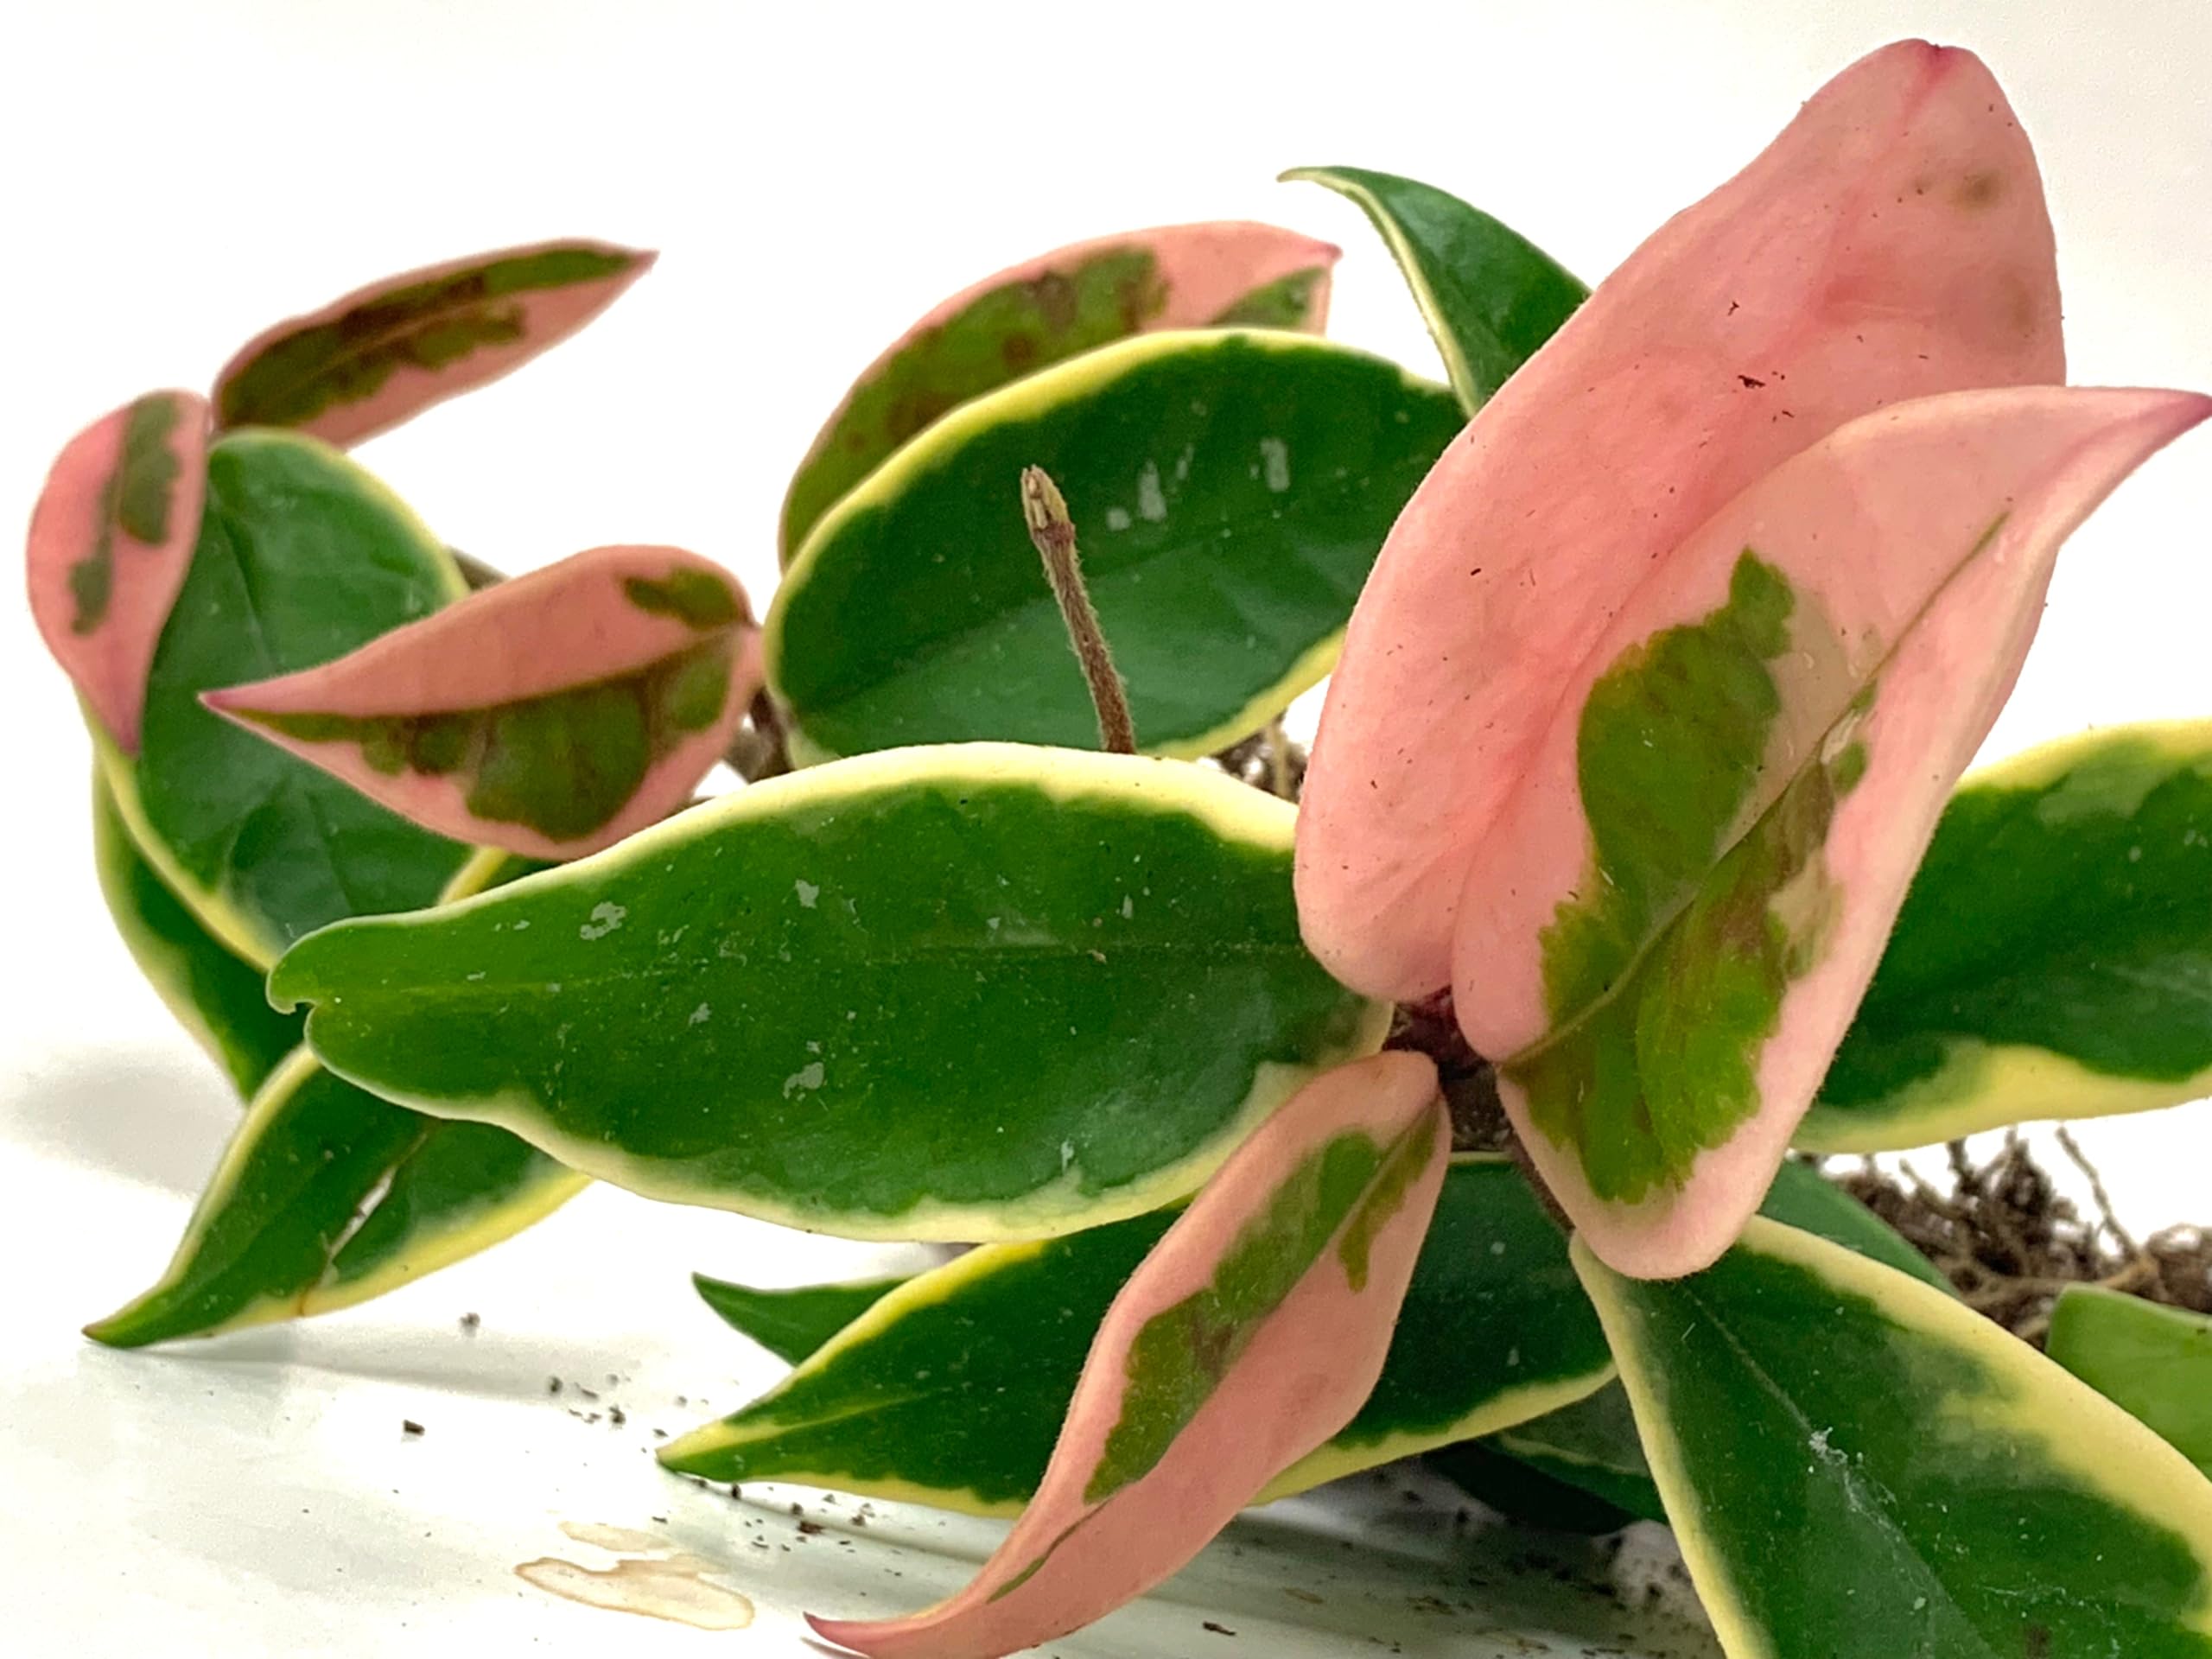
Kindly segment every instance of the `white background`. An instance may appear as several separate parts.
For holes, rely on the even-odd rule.
[[[0,521],[23,523],[51,454],[84,421],[153,385],[198,385],[263,326],[391,270],[552,234],[588,234],[664,250],[660,267],[589,332],[543,361],[361,452],[452,543],[512,570],[609,540],[683,543],[730,563],[766,601],[782,482],[853,371],[936,298],[1017,258],[1081,237],[1152,223],[1243,215],[1276,219],[1344,243],[1334,334],[1429,367],[1435,361],[1387,256],[1348,204],[1273,175],[1296,164],[1355,163],[1427,178],[1497,213],[1594,280],[1655,224],[1746,160],[1826,75],[1885,39],[1915,32],[1977,48],[1996,69],[2039,149],[2057,226],[2074,379],[2212,387],[2212,6],[2192,0],[1972,4],[1576,0],[1573,4],[884,5],[113,0],[16,4],[0,20]],[[215,1360],[87,1356],[71,1333],[159,1268],[232,1109],[110,936],[89,872],[84,743],[66,687],[15,602],[0,607],[0,672],[16,767],[4,798],[10,892],[0,1058],[0,1580],[24,1574],[38,1652],[102,1652],[186,1617],[130,1601],[129,1557],[173,1549],[181,1519],[271,1481],[315,1484],[316,1439],[179,1497],[176,1484],[238,1440],[291,1447],[276,1422],[164,1418],[169,1399],[286,1398],[279,1358],[368,1370],[406,1332],[502,1296],[569,1344],[514,1360],[523,1370],[726,1341],[687,1305],[681,1274],[696,1265],[769,1278],[818,1268],[741,1223],[664,1213],[599,1192],[532,1238],[313,1336]],[[2150,466],[2073,541],[2037,649],[1989,752],[2115,719],[2212,714],[2204,620],[2212,595],[2212,437],[2199,432]],[[2092,1127],[2086,1137],[2138,1222],[2212,1218],[2212,1120],[2184,1111]],[[177,1567],[159,1593],[252,1652],[276,1630],[238,1611],[332,1593],[328,1571],[280,1584],[232,1566],[213,1574]],[[349,1529],[394,1524],[333,1475]],[[305,1519],[280,1535],[313,1560],[332,1537]],[[515,1500],[539,1522],[558,1505],[525,1484]],[[396,1582],[430,1568],[391,1542]],[[553,1297],[548,1264],[586,1265]],[[496,1395],[477,1359],[457,1386]],[[372,1620],[357,1650],[398,1637]]]

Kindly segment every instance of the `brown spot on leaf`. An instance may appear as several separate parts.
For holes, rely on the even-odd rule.
[[[1967,175],[1961,179],[1953,193],[1953,199],[1957,205],[1970,211],[1979,211],[1993,206],[2003,194],[2004,175],[1992,169],[1978,169]]]

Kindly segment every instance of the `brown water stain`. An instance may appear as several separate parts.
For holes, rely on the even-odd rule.
[[[520,1564],[513,1570],[526,1582],[550,1594],[594,1608],[658,1618],[703,1630],[723,1631],[749,1627],[756,1615],[753,1603],[741,1593],[707,1581],[707,1575],[721,1570],[717,1564],[676,1549],[659,1535],[633,1529],[592,1523],[564,1522],[561,1530],[575,1541],[623,1557],[610,1567],[598,1568],[550,1556]]]

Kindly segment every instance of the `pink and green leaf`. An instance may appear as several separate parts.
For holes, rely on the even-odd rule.
[[[702,556],[670,547],[618,546],[594,550],[470,596],[329,664],[283,677],[205,694],[207,706],[348,783],[387,808],[443,835],[541,859],[576,858],[608,845],[678,809],[727,748],[760,682],[759,635],[737,581]]]
[[[217,419],[223,429],[254,425],[294,428],[344,447],[391,429],[437,403],[500,378],[583,327],[651,267],[654,254],[592,241],[568,239],[480,254],[397,276],[354,291],[317,311],[280,323],[245,346],[219,374],[214,393]]]
[[[1455,1007],[1471,1044],[1499,1060],[1501,1093],[1541,1170],[1595,1250],[1620,1272],[1668,1277],[1711,1262],[1758,1205],[1857,1007],[1949,791],[2002,707],[2031,639],[2059,543],[2144,458],[2212,413],[2212,398],[2177,392],[2051,388],[1952,393],[1865,416],[1778,467],[1704,524],[1630,598],[1586,659],[1556,664],[1558,713],[1499,789],[1508,809],[1496,830],[1471,845],[1456,946]]]
[[[865,371],[815,439],[790,485],[783,511],[780,551],[786,565],[822,516],[889,455],[951,410],[1055,363],[1141,333],[1211,327],[1321,329],[1326,316],[1332,270],[1341,250],[1289,231],[1260,223],[1224,221],[1139,231],[1072,245],[1002,270],[937,305]]]
[[[1638,584],[1656,580],[1697,525],[1786,458],[1874,408],[1950,390],[2061,382],[2063,366],[2052,238],[2033,156],[1999,87],[1971,54],[1910,41],[1880,50],[1829,83],[1746,170],[1655,233],[1499,391],[1437,465],[1397,521],[1354,615],[1319,728],[1299,828],[1299,898],[1308,943],[1342,980],[1370,994],[1410,1001],[1447,982],[1454,926],[1472,850],[1505,822],[1511,790],[1558,706],[1557,677],[1594,651]]]
[[[1309,1084],[1236,1153],[1135,1271],[1103,1322],[1038,1494],[977,1579],[951,1599],[910,1618],[879,1622],[813,1620],[823,1637],[876,1659],[988,1659],[1052,1639],[1124,1604],[1179,1568],[1280,1472],[1313,1451],[1353,1418],[1376,1382],[1446,1168],[1449,1132],[1432,1067],[1420,1057],[1394,1052],[1341,1067]]]
[[[34,510],[28,547],[29,599],[41,636],[103,727],[127,754],[137,753],[146,686],[156,645],[188,567],[198,533],[206,485],[209,419],[207,401],[192,392],[151,392],[104,416],[72,439],[55,462]]]

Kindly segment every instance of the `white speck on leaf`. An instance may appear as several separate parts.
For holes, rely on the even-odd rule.
[[[787,1101],[798,1093],[812,1091],[822,1087],[825,1079],[825,1067],[820,1060],[815,1060],[785,1078],[783,1086],[782,1095]]]
[[[1138,476],[1138,516],[1148,522],[1156,523],[1163,521],[1166,517],[1167,506],[1163,492],[1159,470],[1154,463],[1147,461]]]
[[[1504,1240],[1493,1240],[1489,1247],[1490,1254],[1495,1257],[1503,1257],[1506,1253],[1507,1246]]]
[[[1120,913],[1124,919],[1132,918],[1134,914],[1134,897],[1125,894],[1120,907]]]
[[[1267,437],[1259,441],[1266,486],[1272,493],[1281,493],[1290,487],[1291,479],[1287,443],[1279,438]]]
[[[621,926],[626,916],[626,908],[609,902],[601,902],[594,906],[590,914],[590,919],[579,928],[579,937],[586,942],[594,942],[612,933]]]
[[[1117,532],[1128,530],[1133,522],[1129,512],[1119,506],[1109,506],[1104,514],[1106,525],[1109,531]]]
[[[702,1001],[692,1012],[688,1020],[689,1025],[695,1027],[706,1023],[710,1018],[712,1011],[710,1004]]]
[[[802,880],[797,880],[794,885],[795,893],[802,907],[811,909],[816,906],[821,891],[819,887]]]

